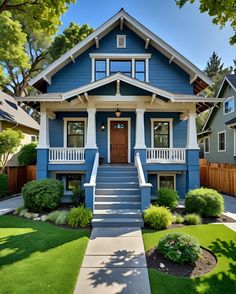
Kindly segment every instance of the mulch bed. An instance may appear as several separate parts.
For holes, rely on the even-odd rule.
[[[202,249],[203,254],[201,258],[200,258],[193,264],[185,264],[183,265],[175,263],[169,260],[164,257],[159,253],[157,251],[154,247],[146,253],[146,257],[147,263],[148,268],[153,268],[161,272],[172,275],[176,276],[185,277],[198,277],[203,275],[213,270],[217,264],[217,260],[215,256],[209,251],[203,248]],[[164,264],[165,268],[160,268],[160,263]]]

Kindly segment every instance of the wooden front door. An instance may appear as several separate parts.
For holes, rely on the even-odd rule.
[[[110,162],[113,163],[128,163],[128,122],[126,121],[111,121],[110,126]]]

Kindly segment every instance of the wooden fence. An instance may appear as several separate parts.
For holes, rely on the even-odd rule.
[[[200,159],[200,178],[201,186],[209,187],[215,189],[220,192],[223,193],[236,196],[236,165],[225,164],[213,163],[208,163],[206,159]]]
[[[26,183],[35,179],[36,179],[36,166],[34,165],[28,165],[30,166],[16,167],[8,167],[8,171],[7,169],[8,175],[8,190],[10,194],[13,194],[20,193],[22,188],[24,185]]]

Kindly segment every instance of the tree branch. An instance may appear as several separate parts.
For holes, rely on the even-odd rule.
[[[37,2],[39,1],[38,0],[28,1],[22,2],[24,3],[14,4],[8,4],[9,1],[8,0],[4,0],[4,1],[0,7],[0,13],[2,13],[4,11],[18,9],[22,10],[22,7],[29,5],[41,4]]]

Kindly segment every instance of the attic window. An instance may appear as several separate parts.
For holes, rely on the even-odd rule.
[[[117,35],[117,48],[126,48],[126,35]]]

